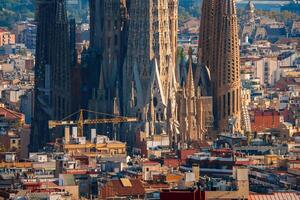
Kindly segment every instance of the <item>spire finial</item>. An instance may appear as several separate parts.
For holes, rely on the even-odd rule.
[[[189,61],[188,72],[186,81],[185,85],[186,89],[185,87],[187,94],[187,96],[192,97],[193,97],[195,92],[194,87],[193,70],[193,65],[192,52],[192,48],[189,48]]]
[[[189,47],[188,54],[190,60],[192,57],[193,51],[191,47]]]

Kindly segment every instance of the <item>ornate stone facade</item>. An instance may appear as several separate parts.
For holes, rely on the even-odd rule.
[[[178,47],[177,43],[178,25],[178,0],[168,0],[169,18],[170,35],[170,39],[172,55],[173,60],[176,61],[177,53],[177,47]],[[176,64],[175,62],[174,64]]]
[[[90,44],[89,49],[85,52],[83,57],[82,72],[83,84],[82,89],[84,98],[82,107],[98,112],[117,115],[121,114],[122,93],[123,65],[127,49],[128,24],[127,0],[90,0]],[[97,127],[104,133],[108,132],[110,133],[114,132],[114,137],[119,138],[118,130],[110,124],[104,124]],[[98,117],[108,117],[104,115],[89,115],[93,118]]]
[[[132,94],[127,96],[132,99],[124,100],[125,111],[128,115],[132,115],[134,113],[142,119],[145,120],[147,107],[150,101],[150,96],[153,92],[154,105],[156,114],[156,120],[161,121],[166,120],[166,109],[170,83],[174,73],[175,58],[173,58],[172,52],[176,47],[172,47],[170,30],[174,30],[174,27],[170,27],[169,13],[173,13],[168,8],[169,4],[169,0],[161,0],[157,1],[149,0],[142,1],[138,0],[130,0],[130,23],[129,28],[127,54],[124,66],[124,94]],[[174,38],[173,45],[176,43]],[[131,104],[127,104],[127,102],[132,102]]]
[[[211,123],[212,117],[212,98],[209,96],[203,96],[201,91],[201,87],[196,84],[198,80],[194,80],[193,63],[192,55],[192,51],[190,48],[188,63],[189,63],[187,77],[183,87],[177,94],[178,98],[177,103],[178,109],[178,120],[179,124],[180,136],[178,142],[190,144],[191,143],[199,143],[204,142],[207,137],[206,133],[208,128],[213,124]],[[195,65],[199,68],[203,66]]]
[[[93,71],[95,77],[95,83],[100,83],[93,86],[95,87],[91,89],[93,90],[92,99],[89,104],[90,109],[106,113],[113,113],[115,99],[119,94],[122,78],[122,69],[124,60],[126,53],[126,39],[127,29],[126,25],[127,15],[126,0],[105,0],[101,1],[97,0],[90,0],[90,12],[91,30],[90,35],[91,41],[89,50],[99,56],[88,58],[92,61],[87,65],[92,65],[91,68],[98,68]],[[96,63],[99,63],[98,67]],[[98,101],[101,100],[101,103]]]
[[[170,95],[175,100],[176,83],[173,79],[177,44],[178,14],[178,0],[147,0],[143,1],[137,0],[90,0],[90,24],[91,30],[90,34],[91,40],[90,47],[84,51],[82,58],[83,62],[82,67],[82,79],[83,77],[82,95],[85,99],[83,102],[83,107],[100,112],[111,114],[120,114],[128,116],[135,116],[141,119],[141,123],[129,128],[126,124],[121,128],[122,132],[133,132],[137,129],[146,131],[150,134],[163,133],[167,131],[167,109]],[[109,125],[104,125],[106,131],[111,132]],[[172,103],[172,111],[175,107],[175,103]],[[121,134],[121,139],[125,138],[125,134]]]
[[[189,52],[188,67],[184,66],[175,73],[177,46],[178,12],[178,0],[90,0],[90,46],[83,51],[82,55],[81,76],[81,107],[95,111],[115,115],[133,116],[140,119],[140,123],[119,126],[101,125],[100,129],[106,134],[120,132],[120,138],[115,134],[115,139],[129,140],[134,141],[132,135],[141,132],[146,133],[147,138],[157,134],[168,134],[171,146],[176,148],[177,144],[187,144],[203,142],[207,139],[207,130],[212,126],[211,121],[215,120],[215,127],[220,131],[225,131],[229,125],[229,120],[235,120],[235,130],[240,130],[240,112],[241,108],[240,95],[239,47],[236,11],[234,0],[203,0],[200,39],[198,57],[198,63],[194,66],[191,51]],[[69,94],[70,88],[70,66],[75,54],[66,50],[71,46],[75,46],[70,43],[67,20],[63,0],[54,0],[38,6],[38,36],[36,76],[36,91],[35,114],[40,117],[35,119],[34,123],[42,125],[42,128],[34,128],[34,137],[40,131],[46,130],[49,118],[60,119],[70,112]]]

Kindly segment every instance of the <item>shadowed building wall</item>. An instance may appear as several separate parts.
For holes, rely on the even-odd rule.
[[[50,140],[50,136],[48,128],[48,121],[51,119],[60,119],[70,114],[71,106],[71,80],[70,76],[71,72],[70,45],[70,40],[69,27],[66,10],[65,0],[41,0],[37,2],[37,10],[38,10],[36,18],[37,22],[37,41],[36,52],[35,75],[34,104],[34,109],[33,126],[32,130],[30,148],[34,151],[38,150]]]

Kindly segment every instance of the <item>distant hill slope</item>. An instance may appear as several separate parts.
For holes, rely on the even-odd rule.
[[[25,20],[28,18],[33,18],[35,9],[34,2],[36,0],[0,0],[0,26],[11,28],[16,21]]]

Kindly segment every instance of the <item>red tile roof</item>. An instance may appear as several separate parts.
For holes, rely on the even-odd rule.
[[[266,194],[250,194],[248,200],[300,200],[300,196],[296,193],[288,192],[281,192],[283,193]]]
[[[0,27],[0,32],[7,32],[7,30],[3,28]]]
[[[8,108],[0,107],[0,116],[2,116],[7,119],[10,120],[16,120],[23,121],[24,119],[24,115],[21,113],[16,112],[12,110],[6,109]]]
[[[257,110],[254,112],[255,116],[271,116],[275,115],[279,116],[280,114],[278,111],[274,110],[268,110],[260,111],[262,110]]]
[[[252,165],[256,163],[252,161],[236,161],[235,164],[238,165],[243,165],[247,166],[248,165]]]
[[[287,162],[292,163],[300,163],[300,160],[290,160]]]
[[[140,195],[141,196],[145,195],[145,190],[140,180],[135,179],[131,179],[129,180],[132,186],[130,187],[124,187],[121,181],[122,180],[111,180],[110,183],[112,184],[112,188],[116,195],[117,196],[136,196]]]
[[[152,161],[145,161],[144,160],[143,165],[160,165],[160,163]]]

